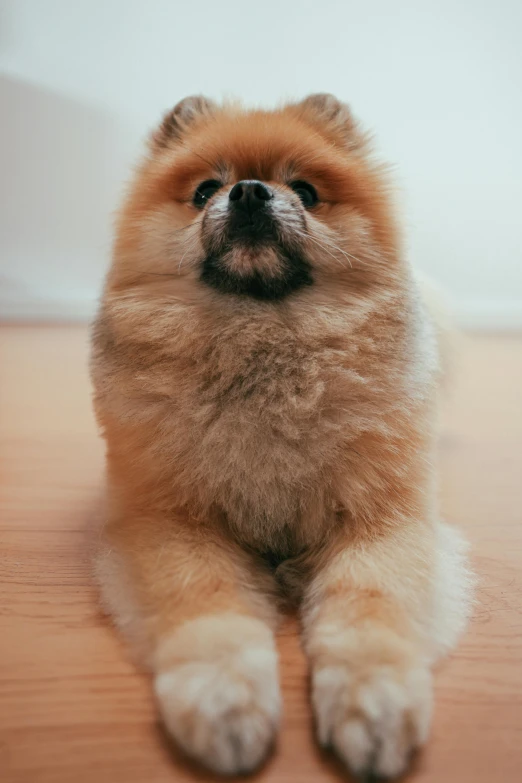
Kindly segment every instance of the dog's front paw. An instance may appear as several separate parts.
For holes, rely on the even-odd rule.
[[[223,774],[231,775],[249,772],[261,764],[272,746],[279,721],[280,699],[275,650],[246,647],[232,656],[213,661],[198,661],[179,664],[158,675],[155,680],[155,691],[164,721],[170,733],[186,753],[214,771]]]
[[[413,751],[424,743],[428,735],[432,708],[431,673],[424,667],[401,670],[391,664],[361,668],[344,664],[319,667],[312,674],[312,695],[320,743],[332,747],[354,774],[395,778],[405,771]]]

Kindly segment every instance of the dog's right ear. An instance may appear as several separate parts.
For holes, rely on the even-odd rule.
[[[200,95],[186,97],[182,100],[170,111],[165,115],[161,124],[158,129],[153,132],[151,140],[151,144],[152,148],[162,148],[167,146],[171,140],[180,139],[192,125],[205,116],[209,116],[214,112],[216,105],[212,100]]]

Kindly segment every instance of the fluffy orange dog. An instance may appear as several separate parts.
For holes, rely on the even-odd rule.
[[[433,466],[439,364],[436,333],[401,249],[386,179],[346,106],[329,95],[316,95],[273,112],[218,106],[198,96],[179,103],[154,134],[119,217],[113,261],[94,331],[93,366],[96,411],[108,445],[108,517],[97,567],[104,598],[117,623],[151,671],[159,707],[168,730],[186,752],[220,773],[245,773],[262,762],[275,739],[281,707],[274,636],[281,596],[290,597],[299,604],[304,647],[310,662],[313,706],[320,743],[332,746],[353,772],[395,776],[405,769],[411,751],[427,739],[432,703],[431,667],[454,644],[467,618],[466,574],[460,537],[439,520]]]

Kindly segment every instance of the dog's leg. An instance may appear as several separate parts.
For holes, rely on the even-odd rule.
[[[428,734],[432,709],[431,667],[436,658],[454,644],[465,623],[467,611],[466,574],[460,538],[444,525],[396,518],[376,535],[360,535],[350,540],[334,542],[331,554],[323,559],[308,587],[303,607],[304,641],[311,665],[313,703],[320,743],[333,747],[353,773],[395,777],[405,770],[412,751],[424,743]]]
[[[113,518],[106,527],[97,563],[97,571],[104,599],[115,620],[152,671],[158,706],[168,730],[185,752],[219,773],[233,774],[250,771],[263,761],[273,741],[279,719],[280,701],[274,633],[275,611],[269,599],[270,585],[260,566],[225,537],[216,525],[204,525],[181,514],[152,513],[138,514],[134,513]]]

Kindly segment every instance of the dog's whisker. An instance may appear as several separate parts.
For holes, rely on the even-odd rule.
[[[328,245],[322,243],[314,237],[311,237],[312,241],[318,246],[326,252],[333,258],[340,261],[335,254],[328,249]],[[348,262],[351,268],[352,265],[348,255],[338,248],[332,245],[332,248],[338,250],[341,254],[346,256],[348,258]]]
[[[329,255],[336,260],[340,262],[340,260],[334,253],[330,251],[328,244],[322,243],[315,237],[310,234],[306,234],[299,232],[302,237],[313,242],[320,248]],[[354,256],[352,256],[336,246],[330,243],[330,247],[334,250],[336,250],[347,258],[349,263],[350,267],[353,268],[350,258],[354,258],[356,260]]]
[[[181,257],[179,262],[178,269],[178,275],[181,271],[181,269],[183,261],[188,253],[190,252],[191,248],[187,248]]]
[[[367,265],[367,263],[358,257],[341,248],[330,240],[329,238],[323,237],[322,238],[324,246],[329,247],[345,256],[347,258],[352,259],[362,265]],[[317,238],[307,235],[310,238],[314,241],[319,244]],[[352,266],[352,264],[349,265]]]

